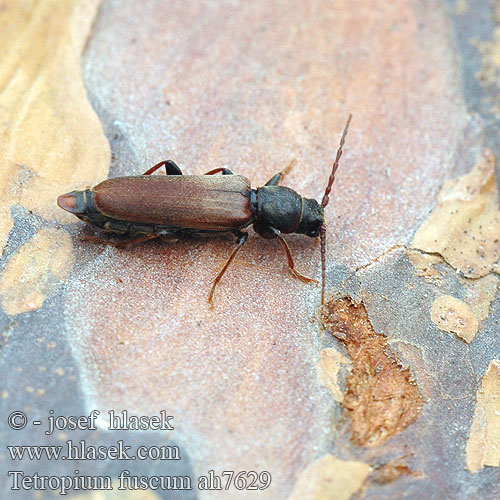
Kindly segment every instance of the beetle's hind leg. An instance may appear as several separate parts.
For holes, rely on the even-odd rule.
[[[286,168],[282,171],[274,175],[265,185],[266,186],[276,186],[280,184],[284,177],[286,173],[288,173],[293,166],[296,162],[297,161],[293,158]]]
[[[163,166],[165,166],[166,174],[167,175],[182,175],[182,172],[175,162],[171,160],[167,160],[159,163],[155,165],[146,171],[143,175],[150,175]]]
[[[247,240],[248,236],[248,233],[240,231],[235,233],[238,238],[237,241],[237,247],[234,249],[226,263],[215,279],[210,291],[208,298],[208,300],[211,306],[213,305],[213,298],[216,286],[220,281],[226,271],[238,252]]]
[[[163,161],[155,165],[146,171],[143,175],[150,175],[163,166],[165,165],[166,175],[183,175],[182,172],[175,162],[171,160],[166,160],[168,161]],[[222,172],[222,175],[235,175],[230,169],[224,168],[216,168],[203,175],[212,175],[217,173]]]

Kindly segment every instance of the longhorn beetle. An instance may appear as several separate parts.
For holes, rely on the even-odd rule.
[[[183,175],[178,166],[171,160],[163,161],[155,165],[140,176],[119,177],[106,180],[92,188],[60,195],[57,200],[59,206],[86,222],[110,232],[130,237],[126,240],[114,241],[93,237],[85,238],[97,242],[122,247],[156,238],[165,235],[180,236],[190,233],[218,233],[229,232],[236,235],[238,244],[213,282],[208,298],[211,305],[216,287],[238,252],[247,240],[249,234],[241,230],[252,224],[255,231],[265,239],[278,238],[287,256],[289,270],[304,283],[316,281],[300,274],[295,268],[291,252],[282,234],[297,233],[315,238],[320,237],[321,247],[322,279],[321,301],[324,305],[326,261],[326,228],[324,220],[324,209],[327,205],[352,115],[348,116],[321,204],[315,200],[302,197],[293,190],[279,185],[285,173],[292,166],[293,160],[285,171],[277,173],[263,187],[251,189],[249,180],[225,168],[217,168],[202,175]],[[167,176],[151,176],[163,165]],[[212,176],[220,172],[222,176]]]

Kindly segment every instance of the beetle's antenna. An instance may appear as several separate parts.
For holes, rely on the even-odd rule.
[[[322,275],[321,290],[321,305],[324,306],[325,290],[326,264],[326,227],[322,224],[320,227],[321,257]]]
[[[329,196],[335,179],[335,175],[338,168],[340,159],[342,155],[345,140],[352,117],[352,114],[349,114],[339,145],[336,156],[329,179],[321,204],[323,208],[327,206],[329,202]],[[326,227],[323,223],[320,227],[321,256],[322,276],[321,305],[324,305],[325,293],[326,263]]]
[[[337,152],[335,160],[333,164],[332,170],[321,204],[323,208],[326,207],[329,201],[329,196],[335,179],[335,175],[339,164],[339,161],[342,155],[344,143],[351,120],[353,114],[349,114],[349,116],[343,132]]]

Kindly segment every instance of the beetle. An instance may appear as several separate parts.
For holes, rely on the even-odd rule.
[[[276,174],[263,187],[251,189],[249,180],[225,168],[216,168],[203,175],[183,175],[179,167],[171,160],[163,161],[153,166],[142,175],[112,178],[104,181],[90,189],[73,191],[59,196],[57,202],[59,206],[87,223],[118,235],[127,236],[126,240],[117,241],[87,236],[87,240],[122,247],[167,235],[178,237],[188,234],[198,234],[233,233],[237,238],[237,244],[222,269],[215,278],[207,300],[212,304],[216,287],[231,263],[248,238],[248,233],[242,230],[251,225],[260,236],[267,239],[277,238],[285,251],[289,268],[293,275],[305,282],[317,282],[297,272],[289,247],[281,234],[298,233],[314,238],[320,237],[322,273],[321,304],[324,305],[326,264],[326,227],[324,219],[324,210],[328,203],[352,115],[348,116],[322,202],[302,197],[291,188],[280,186],[283,176],[291,167],[294,161],[283,171]],[[167,175],[150,175],[164,166]]]

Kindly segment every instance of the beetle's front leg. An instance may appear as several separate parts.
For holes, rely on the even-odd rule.
[[[238,237],[237,242],[237,247],[233,251],[226,263],[215,279],[209,294],[208,299],[211,306],[213,306],[213,296],[217,285],[220,281],[226,271],[238,252],[247,240],[248,238],[248,233],[240,231],[235,232],[235,234]]]
[[[317,284],[317,280],[307,277],[299,273],[295,268],[294,262],[288,245],[285,240],[282,236],[280,231],[274,228],[270,227],[269,230],[278,238],[284,249],[286,254],[289,268],[293,275],[299,279],[304,282],[309,283],[313,282]]]

